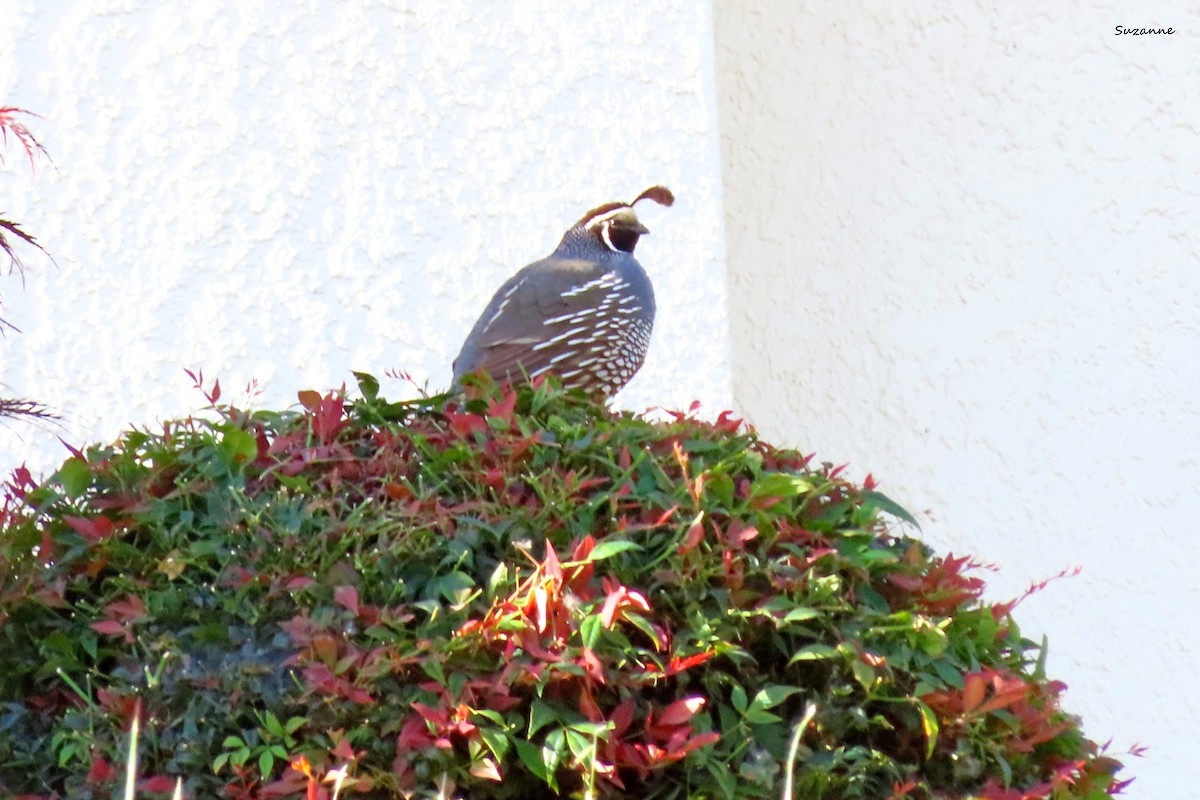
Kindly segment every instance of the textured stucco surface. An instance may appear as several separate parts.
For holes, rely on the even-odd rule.
[[[735,402],[765,435],[881,478],[884,489],[921,515],[926,538],[943,550],[973,554],[1000,567],[989,579],[993,598],[1007,598],[1066,567],[1083,566],[1080,577],[1055,583],[1019,606],[1017,616],[1029,638],[1050,637],[1049,671],[1070,684],[1066,702],[1099,742],[1114,736],[1117,750],[1139,741],[1151,748],[1127,796],[1141,800],[1194,797],[1200,706],[1193,678],[1200,651],[1197,641],[1200,490],[1200,7],[1193,3],[829,3],[717,1],[714,12],[732,310]],[[1117,26],[1175,26],[1173,37],[1115,37]]]
[[[618,399],[625,408],[684,407],[697,398],[714,414],[731,403],[710,6],[690,0],[495,2],[303,2],[220,0],[185,5],[134,0],[0,0],[0,100],[44,115],[32,125],[56,163],[32,176],[10,145],[0,177],[3,209],[39,238],[56,257],[56,268],[29,254],[26,286],[3,278],[7,317],[25,332],[0,340],[0,380],[11,394],[31,396],[64,411],[66,440],[108,439],[127,424],[185,415],[203,405],[182,368],[201,369],[233,398],[253,378],[264,387],[256,406],[287,406],[298,390],[352,383],[351,370],[402,370],[434,391],[449,384],[451,359],[493,291],[513,270],[551,251],[566,228],[595,204],[633,197],[650,183],[665,182],[679,198],[672,210],[638,206],[652,232],[637,251],[657,287],[659,315],[647,365]],[[66,454],[52,432],[0,425],[0,468],[24,461],[45,470]],[[391,397],[413,393],[411,385],[384,381]]]

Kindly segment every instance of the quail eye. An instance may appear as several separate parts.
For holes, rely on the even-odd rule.
[[[610,221],[605,223],[603,230],[605,242],[611,249],[629,253],[633,252],[639,239],[640,233],[635,229],[614,224]]]

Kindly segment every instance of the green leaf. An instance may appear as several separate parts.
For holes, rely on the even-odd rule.
[[[775,497],[792,498],[811,491],[814,487],[808,480],[793,474],[782,472],[768,472],[754,481],[751,487],[751,497],[757,499],[767,497]]]
[[[630,623],[652,641],[658,642],[658,635],[649,621],[640,614],[629,611],[624,612],[624,619]]]
[[[715,498],[724,509],[729,510],[734,504],[734,483],[731,477],[724,473],[710,472],[705,475],[704,494]]]
[[[503,761],[512,742],[508,735],[501,731],[488,727],[479,727],[480,736],[486,746],[498,762]]]
[[[223,459],[227,464],[232,465],[252,460],[257,457],[257,443],[255,437],[246,431],[232,426],[223,426],[223,434],[218,449]]]
[[[527,741],[516,738],[513,742],[520,760],[536,777],[554,788],[553,776],[542,759],[542,748]]]
[[[1043,634],[1034,671],[1032,676],[1035,680],[1040,681],[1046,680],[1046,664],[1048,656],[1048,638]]]
[[[273,736],[281,738],[285,735],[285,731],[277,716],[272,711],[266,711],[263,720],[264,726],[267,732]]]
[[[743,715],[744,719],[748,722],[755,725],[762,725],[778,723],[782,721],[781,717],[765,710],[751,706]]]
[[[786,700],[789,697],[804,690],[798,687],[780,685],[773,685],[760,690],[755,696],[751,706],[766,709],[772,708]]]
[[[549,733],[542,748],[542,758],[547,771],[553,779],[557,769],[564,761],[568,751],[566,732],[564,729],[557,729]]]
[[[911,525],[920,530],[920,526],[915,518],[905,509],[890,498],[878,491],[862,491],[863,506],[878,509]]]
[[[530,710],[530,718],[527,736],[532,739],[535,734],[542,728],[549,724],[559,720],[559,716],[556,710],[545,702],[539,700],[535,700],[531,703]]]
[[[87,461],[78,457],[72,457],[66,461],[58,471],[55,476],[69,497],[74,499],[82,495],[91,484],[92,478],[92,473]]]
[[[876,674],[874,668],[857,658],[851,659],[851,668],[855,678],[864,689],[869,691],[874,686],[876,679]]]
[[[614,726],[611,721],[593,722],[585,721],[583,722],[575,722],[568,725],[569,730],[577,731],[585,735],[603,740],[607,739],[608,732],[612,730]]]
[[[431,594],[456,604],[464,602],[468,595],[476,588],[473,580],[469,575],[457,570],[429,581],[428,588]]]
[[[269,750],[261,752],[258,761],[258,765],[261,776],[265,779],[269,777],[274,767],[275,757]]]
[[[480,717],[504,728],[507,724],[503,716],[497,711],[490,709],[471,709],[471,714]]]
[[[587,616],[581,621],[579,626],[583,647],[594,650],[604,629],[601,617],[598,613],[594,613]]]
[[[430,659],[424,659],[421,664],[422,670],[434,680],[438,683],[445,685],[446,681],[445,674],[441,663],[436,660]]]
[[[569,728],[564,730],[565,740],[569,750],[576,760],[586,763],[594,757],[594,745],[595,741],[594,737],[589,737],[578,731]]]
[[[731,692],[731,703],[738,712],[744,713],[748,707],[748,697],[743,687],[739,685],[735,685]]]
[[[936,716],[931,708],[921,700],[913,698],[921,718],[922,726],[927,740],[926,755],[926,759],[931,758],[936,746],[939,728]]]
[[[939,659],[932,662],[933,669],[945,684],[960,690],[964,688],[964,682],[961,670],[945,660]]]
[[[716,759],[710,759],[705,766],[711,776],[721,790],[726,800],[734,800],[737,794],[737,780],[725,764]]]
[[[356,378],[359,390],[365,400],[369,403],[373,403],[377,398],[380,386],[378,380],[373,376],[368,373],[362,372],[353,372],[354,377]]]
[[[801,661],[810,661],[831,659],[839,655],[837,648],[826,644],[816,643],[804,647],[797,651],[790,660],[789,664]]]
[[[499,595],[508,586],[509,576],[508,566],[504,562],[500,562],[490,575],[488,579],[486,587],[488,596],[493,598]]]
[[[245,742],[237,736],[230,735],[226,737],[223,742],[222,746],[227,749],[238,748],[242,748],[246,746]]]
[[[914,626],[913,637],[915,645],[928,655],[935,658],[940,656],[946,652],[948,645],[948,637],[946,631],[939,625],[930,624],[922,618],[918,618],[917,624]]]
[[[642,546],[632,541],[620,539],[605,539],[595,546],[585,560],[588,562],[601,561],[623,552],[638,550],[643,550]]]
[[[786,623],[801,622],[821,616],[820,612],[814,609],[806,607],[797,607],[788,612],[784,617],[782,621]]]

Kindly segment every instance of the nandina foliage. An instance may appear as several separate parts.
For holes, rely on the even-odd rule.
[[[15,470],[0,521],[0,796],[110,798],[126,765],[126,730],[140,713],[140,794],[168,791],[181,776],[190,797],[262,798],[343,796],[737,798],[779,798],[789,777],[794,798],[1105,798],[1118,791],[1116,759],[1101,753],[1059,705],[1062,684],[1045,679],[1035,646],[1021,637],[1008,606],[987,605],[969,559],[938,556],[912,537],[907,514],[867,482],[859,486],[795,451],[774,448],[724,413],[713,424],[676,413],[659,422],[611,412],[545,383],[514,391],[476,385],[471,401],[385,402],[373,378],[362,375],[360,399],[304,391],[299,411],[249,413],[222,405],[213,385],[206,419],[183,419],[75,454],[43,482]]]

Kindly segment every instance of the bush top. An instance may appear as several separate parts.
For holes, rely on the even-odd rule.
[[[166,423],[160,431],[130,430],[114,444],[76,453],[42,484],[18,468],[0,514],[0,795],[110,797],[122,768],[128,722],[141,713],[141,791],[169,790],[180,776],[190,796],[244,798],[349,796],[725,798],[1106,798],[1119,791],[1118,762],[1087,739],[1058,702],[1063,685],[1044,676],[1044,651],[1022,638],[1007,605],[985,604],[970,559],[935,555],[904,528],[912,519],[868,480],[853,485],[833,466],[767,443],[726,413],[710,423],[676,412],[663,423],[612,412],[544,382],[519,389],[471,386],[471,399],[387,403],[371,376],[359,375],[360,398],[301,392],[301,410],[247,412],[219,404],[219,388],[210,389],[210,416]]]

